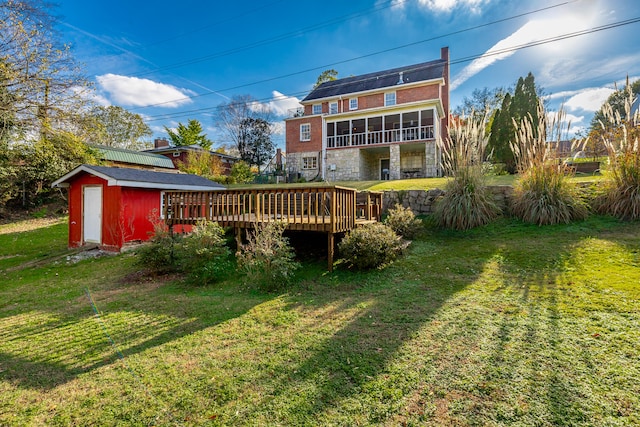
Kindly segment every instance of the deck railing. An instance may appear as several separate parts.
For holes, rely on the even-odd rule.
[[[379,220],[381,212],[382,194],[373,192],[359,194],[357,190],[338,186],[317,187],[266,189],[246,189],[200,192],[173,191],[164,193],[164,215],[168,225],[193,224],[202,220],[218,222],[222,226],[232,226],[238,228],[252,228],[257,223],[273,221],[284,221],[289,229],[319,231],[334,233],[346,232],[354,228],[357,222]]]
[[[327,148],[337,148],[355,146],[360,146],[391,143],[404,142],[434,139],[434,127],[430,125],[409,128],[363,132],[361,133],[348,133],[343,135],[331,136],[327,136]]]

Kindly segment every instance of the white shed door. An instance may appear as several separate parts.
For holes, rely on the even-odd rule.
[[[101,243],[102,209],[102,187],[85,187],[83,195],[83,238],[84,242]]]

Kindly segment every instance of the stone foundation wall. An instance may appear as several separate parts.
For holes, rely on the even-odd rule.
[[[327,150],[326,157],[327,155],[326,163],[327,167],[326,176],[330,181],[351,181],[360,180],[360,174],[361,160],[359,154],[359,148],[345,148],[337,150]],[[335,170],[331,171],[330,169],[331,165],[335,165]]]
[[[312,180],[318,177],[322,167],[319,152],[303,152],[291,153],[287,155],[287,170],[290,175],[290,179],[294,180],[298,178],[298,175],[308,181]],[[318,167],[314,169],[303,169],[303,157],[316,157]]]
[[[417,190],[385,191],[383,197],[383,212],[385,212],[399,203],[403,206],[411,209],[416,215],[425,214],[429,214],[433,212],[434,203],[437,198],[445,194],[444,190],[436,189],[430,190]],[[490,186],[489,189],[493,194],[496,202],[503,212],[507,212],[509,207],[509,202],[513,189],[511,186]]]

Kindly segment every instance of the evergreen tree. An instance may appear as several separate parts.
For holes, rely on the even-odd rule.
[[[526,118],[531,116],[532,120],[531,122],[533,129],[537,132],[539,120],[537,107],[538,105],[538,96],[536,90],[533,74],[530,72],[524,80],[521,76],[516,86],[510,109],[511,117],[516,121],[518,125]],[[532,137],[537,138],[535,134]]]
[[[516,169],[515,161],[511,148],[511,143],[514,139],[516,126],[520,125],[524,119],[530,116],[533,129],[537,132],[539,119],[537,109],[539,98],[533,74],[529,73],[525,78],[519,77],[513,96],[507,93],[504,98],[500,109],[495,112],[491,126],[491,135],[487,149],[492,155],[493,161],[497,163],[504,163],[506,170],[510,173],[515,173]]]
[[[165,126],[165,129],[171,141],[174,146],[180,146],[199,145],[206,150],[209,150],[213,142],[209,140],[204,132],[201,124],[198,120],[190,119],[187,126],[186,126],[181,123],[178,124],[176,131],[174,131]]]
[[[487,150],[491,155],[492,161],[496,163],[505,163],[505,169],[511,173],[515,172],[515,161],[510,146],[510,142],[516,133],[511,118],[510,110],[512,97],[508,92],[503,99],[501,108],[497,109],[494,115],[491,128],[491,135],[487,146]]]

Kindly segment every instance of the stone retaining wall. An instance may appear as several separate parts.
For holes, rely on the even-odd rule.
[[[442,190],[436,189],[431,190],[402,190],[398,191],[394,190],[384,192],[383,197],[383,213],[399,203],[405,207],[409,207],[416,215],[432,213],[435,200],[446,193]],[[496,202],[504,212],[508,212],[509,200],[513,190],[512,186],[488,186],[494,195]]]

